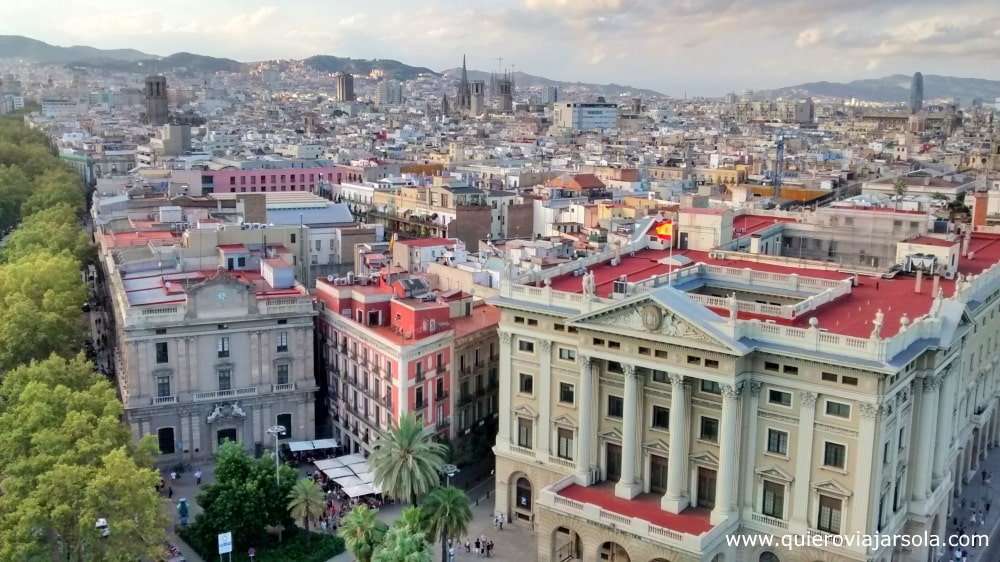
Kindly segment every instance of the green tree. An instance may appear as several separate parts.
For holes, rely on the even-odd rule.
[[[420,531],[415,531],[404,524],[390,528],[381,544],[376,550],[372,558],[372,562],[432,562],[432,557],[424,533]]]
[[[55,255],[44,253],[35,253],[0,267],[0,370],[7,370],[32,360],[46,358],[52,353],[71,355],[80,349],[82,331],[80,306],[86,299],[86,291],[79,272],[79,262],[69,254]]]
[[[0,165],[0,228],[5,230],[14,226],[20,218],[22,205],[31,194],[32,186],[30,179],[18,165]]]
[[[265,535],[268,527],[289,528],[293,523],[288,507],[288,498],[298,474],[285,464],[280,466],[280,488],[276,482],[274,461],[268,458],[253,459],[239,443],[228,442],[221,445],[216,456],[215,483],[205,486],[196,500],[203,511],[195,519],[185,537],[189,538],[194,548],[203,554],[214,551],[217,534],[228,531],[233,532],[233,541],[237,544],[249,544]]]
[[[420,507],[410,506],[402,510],[400,517],[394,524],[400,526],[404,526],[409,528],[414,531],[425,531],[425,521],[424,514]]]
[[[108,381],[95,373],[81,357],[70,359],[55,356],[16,368],[6,375],[0,389],[0,512],[0,560],[130,560],[156,557],[162,547],[164,523],[154,485],[159,477],[152,468],[136,458],[129,432],[121,422],[122,406]],[[107,518],[113,534],[106,539],[100,539],[94,526],[99,517]]]
[[[80,226],[75,210],[67,204],[63,203],[35,213],[25,218],[18,228],[11,233],[3,249],[3,257],[7,262],[27,257],[34,253],[43,252],[55,254],[67,252],[81,262],[87,261],[91,253],[90,238]]]
[[[398,500],[408,500],[415,506],[420,497],[439,485],[440,481],[439,471],[447,453],[447,447],[440,443],[435,442],[414,415],[408,414],[400,419],[398,427],[384,433],[380,436],[370,457],[369,462],[374,472],[376,482],[387,495]]]
[[[462,490],[449,486],[433,490],[426,498],[421,507],[426,530],[429,537],[437,537],[441,540],[442,561],[447,561],[447,543],[449,537],[457,539],[466,534],[468,526],[472,519],[472,514],[468,498]]]
[[[347,548],[359,562],[371,562],[375,550],[382,542],[386,532],[386,525],[377,519],[377,512],[364,505],[358,505],[345,515],[341,521],[339,534],[344,540]]]
[[[27,216],[32,214],[57,205],[65,204],[78,211],[83,209],[85,201],[84,192],[79,177],[61,166],[47,171],[36,177],[33,183],[33,191],[22,207],[22,215]]]
[[[893,183],[893,187],[895,196],[894,201],[894,208],[898,210],[899,201],[901,201],[906,192],[906,185],[905,181],[901,178],[897,178]]]
[[[324,513],[326,505],[323,491],[311,479],[300,479],[294,485],[288,497],[289,501],[288,507],[292,518],[301,523],[308,533],[310,527],[310,522],[320,518]]]

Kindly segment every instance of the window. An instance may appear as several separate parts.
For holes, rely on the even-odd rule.
[[[553,326],[554,330],[559,331],[565,331],[566,328],[564,324],[555,323]]]
[[[283,353],[288,351],[288,335],[287,331],[282,331],[278,333],[276,351],[279,353]]]
[[[641,345],[638,349],[638,353],[641,355],[647,355],[647,356],[651,354],[651,352],[650,348],[646,347],[641,347]]]
[[[704,364],[705,367],[708,368],[718,369],[719,367],[719,363],[717,360],[711,359],[705,359]]]
[[[276,368],[276,377],[278,385],[284,385],[289,383],[289,364],[279,364]]]
[[[533,378],[530,374],[520,373],[519,378],[519,392],[526,394],[533,394]]]
[[[830,401],[826,401],[825,411],[827,415],[844,418],[850,418],[850,405],[842,403]]]
[[[839,535],[841,526],[841,508],[842,504],[841,500],[826,496],[820,494],[819,501],[819,511],[817,524],[817,528],[822,531]]]
[[[575,350],[559,347],[559,359],[567,361],[575,361],[576,357],[576,353]]]
[[[778,390],[769,390],[768,397],[769,403],[784,406],[791,406],[791,393]]]
[[[573,433],[571,430],[563,428],[558,428],[557,433],[557,456],[562,459],[571,460],[573,459]]]
[[[525,318],[520,316],[515,316],[514,318],[514,322],[516,323],[523,324],[525,323]]]
[[[169,362],[168,346],[167,342],[158,342],[155,344],[156,356],[156,363],[160,364]]]
[[[718,419],[701,416],[700,421],[700,438],[707,441],[716,442],[718,439]]]
[[[701,379],[700,386],[702,392],[717,394],[721,394],[721,387],[719,383],[715,381],[705,380],[707,379]]]
[[[833,373],[826,372],[822,372],[821,377],[823,381],[828,382],[837,382],[837,375]]]
[[[830,442],[826,442],[824,448],[824,465],[829,467],[844,468],[846,461],[846,449],[844,445]]]
[[[575,390],[574,385],[565,382],[561,382],[559,386],[559,400],[561,403],[572,404],[574,403],[574,392]]]
[[[669,430],[669,408],[654,405],[652,409],[652,427],[656,429]]]
[[[687,364],[692,365],[700,365],[701,363],[701,358],[696,356],[689,355],[688,357],[687,355]]]
[[[217,353],[218,358],[228,358],[230,355],[230,340],[228,336],[223,336],[218,339]]]
[[[518,347],[519,351],[527,353],[534,353],[534,343],[530,341],[524,340],[518,340]]]
[[[652,381],[660,383],[668,383],[669,381],[668,374],[664,371],[656,370],[652,370]]]
[[[767,452],[786,456],[788,452],[788,433],[786,432],[774,429],[768,429]]]
[[[283,432],[279,434],[279,439],[287,439],[291,437],[292,431],[292,419],[291,414],[287,413],[283,413],[276,416],[276,425],[280,425],[284,428]]]
[[[605,340],[604,340],[600,338],[593,338],[592,342],[594,346],[598,346],[598,345],[602,346],[605,344]]]
[[[763,483],[763,494],[762,511],[765,515],[779,519],[783,519],[784,495],[784,485],[766,480]]]
[[[620,396],[609,395],[607,405],[607,414],[609,417],[620,418],[623,416],[623,400]]]
[[[218,390],[223,391],[232,389],[231,382],[231,369],[227,368],[222,368],[217,370],[218,384]]]
[[[527,321],[528,326],[536,326],[539,324],[538,323],[537,319],[533,319],[529,318]]]
[[[783,369],[784,374],[797,375],[798,375],[798,367],[789,365],[785,365],[784,364]]]
[[[666,351],[662,350],[655,350],[654,355],[657,358],[662,359],[666,359],[668,358],[668,354]]]
[[[765,362],[764,365],[764,369],[768,371],[772,371],[777,372],[779,371],[779,367],[778,363],[770,362]]]
[[[846,375],[841,377],[841,382],[846,385],[854,386],[858,386],[858,380],[856,377],[846,376]]]
[[[620,349],[621,345],[620,342],[614,341],[608,341],[608,347],[611,349]]]
[[[157,429],[158,447],[161,454],[171,454],[175,453],[175,445],[174,430],[171,426]]]
[[[530,449],[532,448],[532,421],[524,418],[518,418],[518,446]]]
[[[296,242],[296,234],[292,233],[291,235],[290,233],[290,243],[295,244]]]
[[[607,361],[607,368],[608,372],[619,373],[619,374],[624,373],[623,367],[622,367],[621,363],[613,361]]]
[[[159,376],[156,378],[157,390],[157,397],[162,398],[171,396],[170,380],[170,376]]]

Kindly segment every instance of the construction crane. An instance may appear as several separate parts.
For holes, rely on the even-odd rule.
[[[782,182],[784,167],[784,139],[783,135],[779,135],[776,142],[776,153],[775,164],[772,176],[773,197],[777,206],[781,193],[780,193]]]

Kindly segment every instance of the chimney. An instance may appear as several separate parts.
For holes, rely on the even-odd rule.
[[[915,293],[921,293],[923,277],[923,270],[918,269],[916,274],[916,278],[914,290]]]
[[[932,291],[932,295],[937,295],[938,291],[939,291],[940,277],[939,275],[935,274],[933,277]]]

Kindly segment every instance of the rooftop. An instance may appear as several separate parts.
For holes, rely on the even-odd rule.
[[[558,495],[580,502],[593,504],[609,511],[630,517],[636,517],[658,526],[691,535],[700,535],[711,530],[710,510],[702,508],[688,508],[678,514],[673,514],[660,509],[660,494],[642,494],[630,500],[617,497],[614,493],[613,483],[605,482],[585,488],[577,484],[572,484],[558,491]]]

